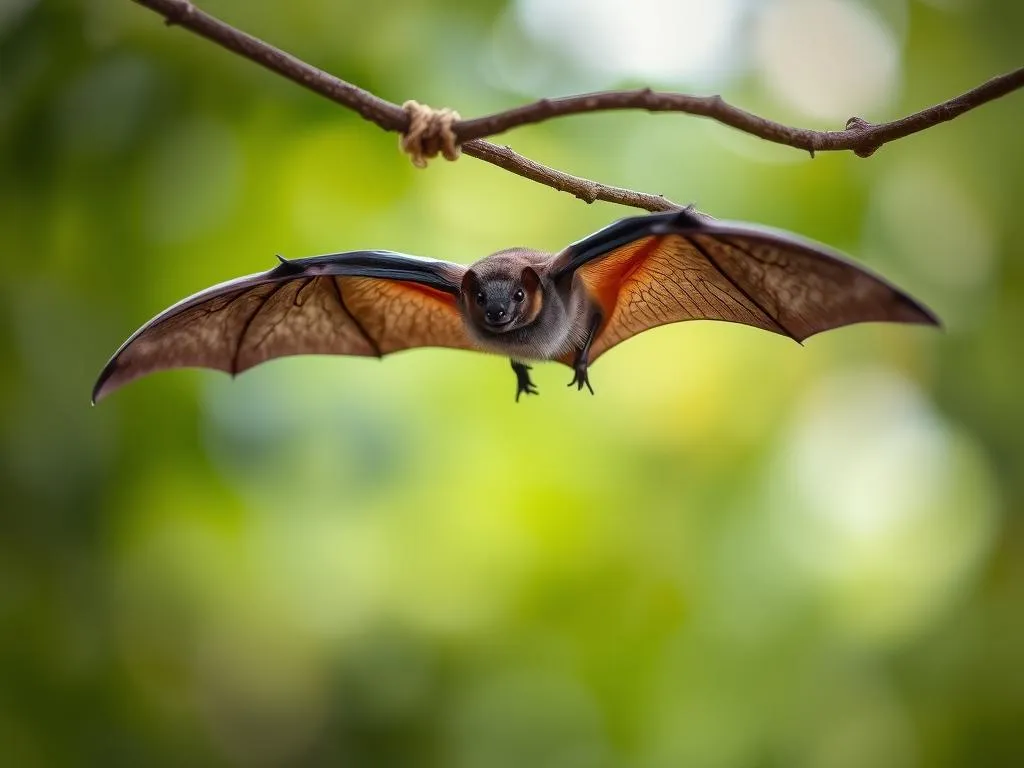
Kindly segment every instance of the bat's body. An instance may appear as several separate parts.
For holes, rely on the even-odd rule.
[[[608,349],[638,333],[663,324],[694,319],[718,319],[754,326],[801,341],[818,332],[858,322],[877,321],[938,325],[935,316],[900,290],[823,246],[775,230],[714,220],[688,210],[624,219],[554,254],[519,248],[503,250],[468,267],[381,251],[362,251],[281,262],[274,270],[210,288],[166,310],[136,332],[109,361],[93,391],[94,402],[134,378],[162,369],[201,366],[237,374],[268,359],[295,354],[341,354],[379,357],[402,349],[431,346],[481,350],[509,356],[517,378],[517,395],[535,393],[525,360],[556,360],[573,367],[576,387],[590,389],[588,366]]]
[[[475,342],[484,349],[511,357],[538,360],[555,359],[575,348],[583,338],[581,328],[589,302],[582,291],[573,291],[571,281],[555,282],[550,273],[551,254],[519,248],[502,251],[482,259],[471,266],[463,280],[462,312],[467,329]]]
[[[578,288],[571,277],[556,280],[552,273],[553,255],[518,247],[499,252],[476,262],[467,271],[462,281],[462,314],[469,336],[482,349],[509,357],[517,377],[517,400],[522,393],[537,394],[523,360],[555,360],[571,356],[575,362],[578,352],[587,345],[589,325],[597,311],[587,292]]]

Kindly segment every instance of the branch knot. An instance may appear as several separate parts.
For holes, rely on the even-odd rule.
[[[409,155],[414,166],[421,168],[426,167],[429,160],[441,153],[447,161],[455,161],[460,155],[459,141],[453,129],[453,124],[461,119],[459,113],[449,108],[435,109],[413,100],[408,100],[401,106],[409,118],[409,125],[400,138],[400,148]]]
[[[177,25],[187,26],[187,21],[197,10],[190,0],[182,0],[169,6],[165,13],[165,25],[169,27]]]
[[[876,127],[867,121],[859,117],[854,116],[849,119],[846,124],[846,130],[865,135],[869,134],[871,130]],[[880,143],[871,143],[863,142],[859,145],[855,145],[851,147],[852,151],[859,157],[864,158],[870,157],[881,145]]]

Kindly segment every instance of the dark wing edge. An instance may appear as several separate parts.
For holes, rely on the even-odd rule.
[[[193,367],[211,368],[235,375],[268,359],[293,354],[349,354],[376,357],[413,346],[468,346],[456,306],[465,266],[386,251],[357,251],[290,260],[278,256],[280,263],[272,270],[220,283],[180,301],[145,323],[118,348],[100,373],[90,397],[93,405],[130,381],[160,370]],[[402,311],[402,322],[389,322],[388,313],[411,303],[414,310],[426,308],[428,316],[424,327],[418,327],[416,312]],[[259,344],[246,344],[251,334],[261,332]],[[401,338],[402,331],[421,338]],[[154,348],[136,352],[148,344]],[[254,352],[262,344],[266,350]],[[286,322],[293,312],[293,323]]]
[[[717,221],[688,207],[680,210],[623,218],[571,244],[556,256],[552,271],[552,278],[557,281],[569,276],[584,265],[638,239],[652,235],[687,232]]]
[[[586,265],[644,237],[679,236],[702,256],[767,322],[758,326],[801,342],[821,331],[856,323],[880,321],[941,326],[941,321],[931,310],[879,275],[827,246],[785,231],[763,226],[715,219],[690,209],[623,219],[571,245],[555,257],[553,273],[556,280],[564,279]],[[862,291],[869,287],[876,293],[861,306],[828,308],[816,323],[786,322],[784,303],[788,292],[797,287],[802,275],[809,280],[817,269],[823,273],[821,288],[830,288],[826,281],[836,279]],[[767,276],[788,269],[794,280],[789,286],[773,286]],[[801,263],[786,265],[782,257],[789,257]],[[871,301],[886,300],[871,307]]]

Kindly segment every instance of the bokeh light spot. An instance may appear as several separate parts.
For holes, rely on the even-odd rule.
[[[526,33],[543,44],[567,53],[581,69],[600,72],[611,78],[636,78],[660,82],[684,80],[688,81],[715,82],[734,61],[737,49],[733,42],[739,31],[743,4],[737,0],[706,2],[699,0],[632,0],[628,3],[611,0],[518,0],[516,7],[519,21]]]
[[[889,371],[869,369],[840,373],[824,378],[804,398],[780,457],[784,480],[777,489],[779,531],[808,577],[819,579],[840,624],[855,637],[888,642],[924,628],[957,592],[956,586],[968,577],[992,538],[998,506],[987,463],[972,442],[940,417],[912,383]]]
[[[898,46],[892,32],[874,12],[855,0],[780,0],[769,5],[758,20],[755,40],[758,64],[767,88],[782,102],[806,115],[831,121],[844,121],[852,115],[876,114],[895,99],[900,83],[900,63]]]
[[[995,255],[993,224],[985,207],[950,173],[934,162],[902,162],[884,175],[875,188],[871,203],[870,218],[884,244],[884,249],[904,259],[920,275],[947,289],[963,293],[984,286],[992,277]]]

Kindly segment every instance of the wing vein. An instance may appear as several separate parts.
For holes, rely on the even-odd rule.
[[[376,357],[381,358],[383,355],[380,347],[376,340],[373,339],[359,320],[349,309],[344,299],[342,291],[336,276],[330,278],[341,309],[350,319],[356,328],[370,346],[374,352]]]
[[[241,353],[244,346],[246,337],[252,324],[256,317],[265,307],[272,297],[278,293],[288,281],[282,281],[276,285],[260,301],[252,313],[246,320],[242,327],[233,357],[230,372],[232,376],[237,375],[238,371],[238,365]]]
[[[708,261],[719,274],[725,279],[750,302],[759,311],[786,336],[800,343],[799,338],[783,325],[781,321],[768,312],[766,308],[734,279],[726,272],[708,250],[693,237],[685,237]],[[750,258],[755,258],[746,249],[730,241],[730,245],[738,249]]]

